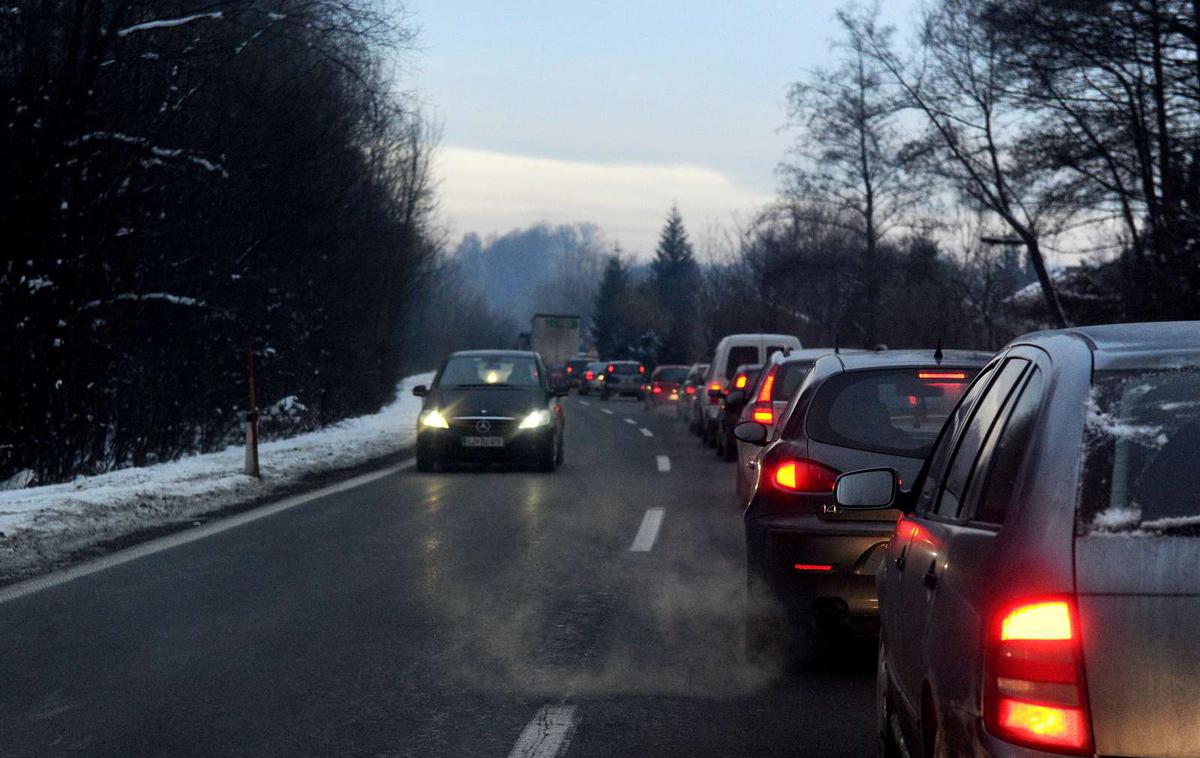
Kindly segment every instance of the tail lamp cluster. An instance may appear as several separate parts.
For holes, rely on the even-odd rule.
[[[1090,754],[1092,747],[1077,613],[1073,601],[1063,598],[1023,603],[1007,609],[989,634],[984,699],[985,722],[989,732],[1007,741],[1043,750],[1072,754]]]
[[[776,488],[786,492],[810,494],[830,494],[834,489],[839,472],[833,469],[810,460],[788,458],[777,462],[770,469],[771,481]]]
[[[778,365],[770,368],[757,393],[751,415],[752,420],[758,423],[766,425],[773,425],[774,419],[772,396]]]

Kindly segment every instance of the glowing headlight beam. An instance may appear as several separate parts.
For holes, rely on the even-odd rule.
[[[551,419],[549,411],[544,409],[538,409],[527,415],[520,423],[519,428],[524,429],[536,428],[548,425]]]
[[[445,419],[440,413],[438,409],[431,409],[420,415],[420,422],[423,427],[448,429],[449,425]]]

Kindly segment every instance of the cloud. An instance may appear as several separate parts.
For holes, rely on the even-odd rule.
[[[455,232],[502,233],[538,222],[567,223],[586,221],[597,223],[606,235],[635,256],[647,257],[652,250],[670,204],[677,203],[694,236],[711,224],[726,224],[737,215],[744,216],[774,199],[771,195],[741,187],[724,174],[706,167],[587,163],[534,157],[448,146],[440,151],[438,167],[442,208]]]

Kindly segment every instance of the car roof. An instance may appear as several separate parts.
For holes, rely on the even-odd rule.
[[[898,368],[920,367],[944,364],[953,365],[984,366],[995,354],[984,351],[958,350],[943,350],[941,361],[936,361],[933,348],[919,350],[891,350],[848,353],[844,352],[831,357],[841,362],[842,371],[850,371],[893,367]]]
[[[606,362],[612,364],[640,364],[640,361],[625,359],[620,360],[612,360]]]
[[[763,368],[763,364],[740,364],[737,368],[735,373],[747,372],[752,371],[759,371]]]
[[[1153,351],[1200,350],[1200,321],[1178,321],[1113,324],[1075,327],[1059,330],[1049,330],[1034,332],[1018,338],[1014,343],[1028,343],[1037,344],[1061,335],[1071,335],[1083,339],[1093,352],[1111,354],[1138,353]]]
[[[792,350],[785,355],[778,353],[773,353],[771,357],[771,363],[785,364],[791,362],[803,362],[810,363],[823,356],[834,354],[836,349],[838,355],[871,352],[861,349],[839,348],[828,347],[830,348],[808,348]]]
[[[470,350],[458,351],[451,353],[449,357],[499,356],[524,357],[532,357],[537,354],[532,351],[496,349],[498,350]]]

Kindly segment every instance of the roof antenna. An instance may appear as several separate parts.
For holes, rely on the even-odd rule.
[[[833,352],[836,356],[840,354],[839,338],[835,332],[834,344],[834,348]]]

